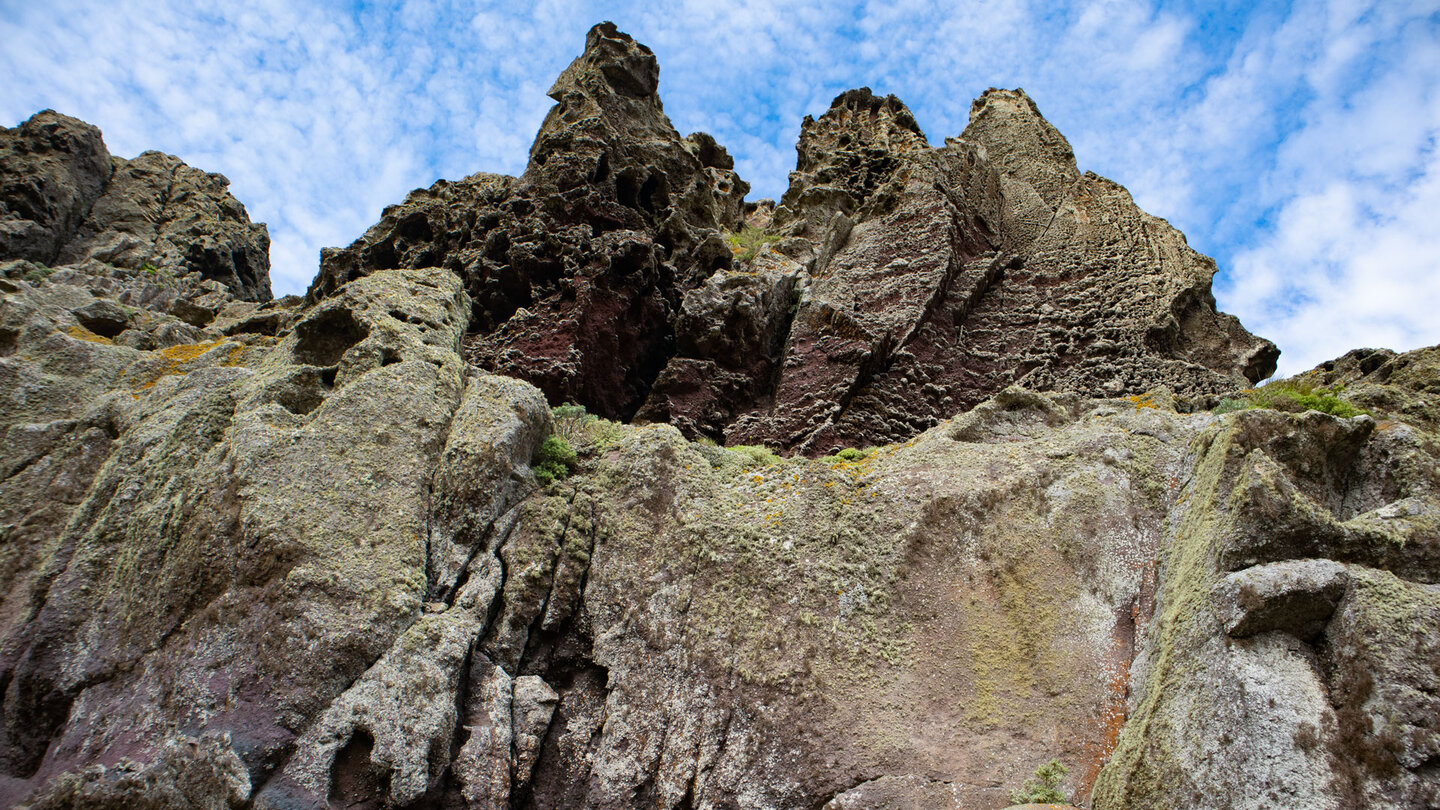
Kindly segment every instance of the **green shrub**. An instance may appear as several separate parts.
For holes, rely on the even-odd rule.
[[[1211,409],[1212,413],[1219,415],[1256,407],[1247,400],[1243,398],[1223,398],[1216,406]]]
[[[746,459],[745,466],[768,466],[780,462],[780,457],[768,448],[760,445],[736,445],[727,449],[742,456]]]
[[[1222,414],[1247,409],[1262,408],[1295,413],[1314,410],[1346,418],[1366,413],[1342,398],[1344,386],[1329,388],[1301,380],[1285,379],[1243,392],[1239,398],[1225,398],[1211,412]]]
[[[542,486],[547,486],[557,480],[563,479],[571,472],[577,461],[577,454],[568,441],[555,433],[547,437],[535,453],[531,466],[537,480]]]
[[[874,453],[875,447],[868,447],[864,449],[846,448],[839,450],[832,454],[821,457],[820,461],[832,464],[837,464],[843,462],[857,462],[866,459]]]
[[[1059,788],[1069,770],[1054,759],[1047,763],[1039,767],[1031,778],[1027,780],[1021,788],[1011,792],[1010,799],[1013,804],[1044,803],[1068,803],[1068,796]]]
[[[552,407],[552,415],[555,427],[554,432],[573,446],[586,444],[588,429],[590,425],[598,420],[597,416],[588,413],[584,405],[568,404]]]
[[[727,235],[726,240],[739,261],[746,262],[752,261],[764,246],[780,241],[781,236],[747,225],[738,232]]]

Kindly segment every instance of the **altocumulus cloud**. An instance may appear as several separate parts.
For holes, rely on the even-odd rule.
[[[275,288],[300,292],[314,274],[320,246],[347,244],[411,188],[480,171],[518,173],[544,113],[549,82],[578,51],[590,24],[609,18],[657,52],[666,109],[681,132],[708,130],[730,149],[755,198],[783,192],[801,117],[820,114],[843,89],[863,85],[902,97],[935,143],[964,129],[971,100],[988,86],[1023,86],[1074,145],[1080,165],[1126,184],[1143,208],[1171,220],[1222,267],[1216,289],[1221,305],[1284,348],[1281,371],[1289,374],[1362,344],[1405,349],[1440,341],[1440,163],[1435,150],[1440,131],[1440,8],[1429,2],[1319,0],[1288,3],[1014,2],[680,0],[672,3],[472,3],[419,0],[395,4],[255,2],[204,12],[187,2],[0,2],[0,119],[9,126],[48,106],[98,124],[117,155],[158,148],[231,178],[233,191],[272,231]]]

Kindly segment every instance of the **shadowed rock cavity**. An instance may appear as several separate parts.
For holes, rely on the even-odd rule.
[[[975,101],[966,132],[932,149],[902,101],[863,88],[842,93],[822,117],[803,121],[796,168],[780,205],[741,204],[748,186],[735,175],[731,157],[707,134],[680,137],[665,116],[657,93],[659,69],[650,50],[606,22],[589,31],[585,49],[549,90],[555,102],[532,146],[529,166],[520,178],[480,175],[414,192],[350,247],[326,251],[309,300],[319,301],[350,279],[394,267],[444,266],[462,277],[475,307],[466,353],[472,364],[537,384],[553,405],[573,401],[606,418],[672,423],[689,436],[810,453],[906,439],[1014,384],[1095,396],[1139,394],[1163,383],[1189,401],[1245,387],[1273,373],[1277,350],[1216,310],[1210,287],[1215,264],[1188,247],[1182,234],[1139,210],[1120,186],[1077,169],[1071,148],[1022,91],[990,90]]]

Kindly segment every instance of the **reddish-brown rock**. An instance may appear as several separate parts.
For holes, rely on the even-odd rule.
[[[1183,397],[1212,395],[1254,383],[1272,372],[1278,351],[1217,310],[1209,287],[1215,264],[1186,246],[1183,235],[1137,208],[1121,186],[1077,169],[1070,147],[1022,91],[990,90],[975,102],[967,132],[933,149],[902,102],[861,88],[840,95],[825,116],[804,121],[791,186],[777,207],[740,204],[746,189],[727,154],[706,134],[682,139],[662,113],[654,54],[607,23],[591,30],[585,50],[549,91],[556,101],[532,147],[530,165],[520,179],[481,175],[415,192],[351,247],[326,252],[310,297],[317,301],[360,274],[397,267],[446,266],[464,278],[476,307],[467,344],[471,363],[537,384],[554,404],[573,401],[609,418],[672,422],[688,435],[810,453],[904,439],[1014,384],[1100,396],[1141,393],[1163,383]]]

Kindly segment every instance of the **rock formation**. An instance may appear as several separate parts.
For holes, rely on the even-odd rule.
[[[229,181],[224,176],[195,170],[173,156],[151,151],[130,160],[110,156],[96,127],[49,110],[38,113],[15,129],[0,129],[0,258],[29,262],[28,266],[7,266],[5,274],[46,273],[64,266],[112,281],[100,285],[108,292],[125,285],[131,288],[118,296],[122,302],[150,308],[155,296],[133,280],[178,284],[216,281],[230,298],[261,303],[270,300],[268,232],[263,224],[251,224],[243,206],[226,191]],[[195,295],[159,296],[171,301]]]
[[[656,62],[649,50],[606,24],[591,30],[586,49],[549,91],[556,102],[535,140],[528,169],[520,179],[481,175],[415,192],[349,248],[326,252],[309,299],[320,300],[349,280],[386,268],[444,266],[464,278],[475,308],[466,350],[475,364],[540,386],[554,406],[573,401],[606,418],[674,423],[690,438],[756,443],[817,455],[839,448],[904,440],[1013,384],[1099,396],[1138,394],[1164,383],[1189,399],[1259,382],[1273,372],[1279,351],[1216,310],[1209,288],[1215,264],[1189,248],[1180,233],[1138,209],[1120,186],[1077,169],[1069,146],[1022,91],[990,91],[975,102],[966,133],[933,150],[900,100],[861,89],[842,94],[822,118],[804,122],[790,188],[775,209],[740,204],[748,186],[736,177],[730,156],[703,132],[681,139],[661,110]],[[737,255],[724,237],[758,242]]]
[[[679,138],[661,112],[654,55],[605,23],[551,91],[556,100],[521,178],[479,175],[414,193],[348,249],[327,251],[307,298],[266,301],[262,235],[215,179],[155,153],[112,165],[94,128],[45,112],[5,136],[0,376],[0,805],[34,808],[1001,808],[1051,758],[1070,768],[1062,788],[1076,805],[1098,808],[1430,807],[1440,803],[1440,351],[1357,350],[1292,381],[1294,412],[1244,406],[1277,352],[1213,308],[1210,263],[1108,181],[1078,173],[1066,143],[1020,91],[987,91],[963,136],[932,149],[898,100],[852,90],[802,130],[797,170],[780,204],[750,204],[725,152],[706,135]],[[552,434],[578,451],[569,475],[542,486],[533,473]],[[1366,413],[1347,417],[1303,408],[1337,392]],[[229,250],[230,265],[186,262]]]

